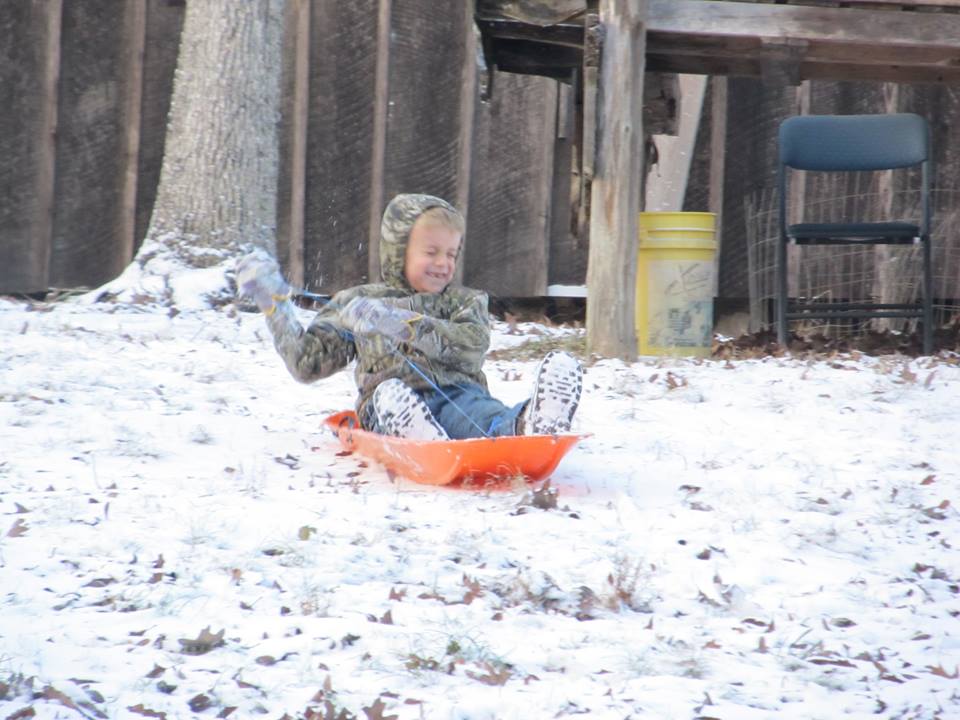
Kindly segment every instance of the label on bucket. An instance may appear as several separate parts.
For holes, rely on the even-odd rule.
[[[713,261],[650,261],[648,281],[648,333],[647,343],[653,347],[689,347],[710,348],[713,319],[712,293]]]

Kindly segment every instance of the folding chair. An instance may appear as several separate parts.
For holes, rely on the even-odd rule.
[[[788,338],[788,325],[791,321],[810,318],[921,318],[923,330],[923,353],[931,354],[933,322],[932,299],[930,181],[931,177],[929,128],[926,120],[917,114],[887,114],[883,115],[810,115],[787,118],[780,124],[778,179],[780,237],[776,250],[776,304],[778,341],[785,346]],[[788,244],[849,246],[917,244],[921,246],[922,268],[920,299],[916,303],[842,302],[813,301],[788,299]],[[912,221],[799,223],[789,225],[788,170],[824,172],[859,172],[910,168],[920,165],[921,204],[918,218]]]

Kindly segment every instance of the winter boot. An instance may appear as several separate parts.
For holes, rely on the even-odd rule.
[[[372,400],[376,418],[378,432],[389,436],[426,441],[447,440],[448,436],[425,403],[411,388],[398,379],[390,379],[380,384],[373,393]]]
[[[578,406],[582,387],[582,367],[577,359],[565,352],[555,350],[548,353],[541,362],[537,371],[533,393],[518,421],[518,433],[527,435],[564,433],[570,430],[572,420]]]

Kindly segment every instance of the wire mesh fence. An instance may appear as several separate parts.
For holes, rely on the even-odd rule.
[[[911,303],[919,301],[922,275],[921,246],[864,245],[860,246],[788,246],[788,294],[791,298],[820,302],[860,302]],[[831,175],[804,189],[807,198],[815,195],[817,199],[809,202],[801,193],[790,200],[803,211],[791,213],[790,222],[815,222],[874,221],[919,218],[920,195],[918,191],[891,191],[873,178],[840,179]],[[744,198],[747,237],[748,281],[751,333],[772,327],[775,319],[775,298],[776,246],[779,239],[778,199],[776,188],[764,188]],[[931,192],[932,222],[933,291],[936,324],[944,324],[960,313],[960,241],[956,238],[960,227],[960,189],[940,189]],[[915,318],[832,318],[803,320],[790,326],[802,336],[816,332],[829,337],[854,337],[870,331],[914,332],[919,321]]]

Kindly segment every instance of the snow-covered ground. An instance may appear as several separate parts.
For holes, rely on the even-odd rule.
[[[604,360],[588,367],[577,428],[594,434],[570,453],[551,478],[557,507],[541,487],[435,488],[391,479],[378,464],[344,452],[320,426],[326,414],[352,406],[354,389],[348,372],[308,387],[293,382],[277,357],[260,316],[227,309],[175,313],[144,307],[71,303],[45,306],[0,299],[0,679],[0,718],[94,718],[533,719],[558,717],[700,719],[960,718],[960,456],[960,368],[957,357],[725,361],[647,359],[631,364]],[[497,360],[486,365],[493,392],[516,402],[527,394],[535,362]],[[525,342],[551,329],[521,324],[519,336],[496,324],[495,347]]]

